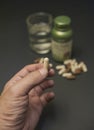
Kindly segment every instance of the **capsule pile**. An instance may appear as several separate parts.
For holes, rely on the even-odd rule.
[[[76,59],[67,59],[69,60],[65,60],[64,62],[65,63],[61,65],[57,65],[56,68],[58,70],[58,74],[62,76],[63,77],[67,78],[68,79],[75,79],[77,75],[83,73],[83,72],[87,72],[88,70],[86,64],[82,61],[78,63]]]

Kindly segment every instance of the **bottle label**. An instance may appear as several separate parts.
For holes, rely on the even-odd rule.
[[[72,45],[73,41],[71,40],[63,42],[58,43],[57,41],[52,40],[52,46],[51,44],[52,49],[52,53],[53,57],[56,61],[63,62],[65,60],[70,58],[71,56],[72,49]]]

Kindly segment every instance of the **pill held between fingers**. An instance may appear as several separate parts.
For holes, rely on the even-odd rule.
[[[49,58],[44,58],[44,68],[45,66],[48,70],[49,68]]]
[[[44,58],[40,58],[39,64],[40,63],[44,63]]]

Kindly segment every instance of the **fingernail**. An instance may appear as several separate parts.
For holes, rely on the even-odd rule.
[[[46,68],[43,68],[39,69],[39,70],[41,74],[41,75],[46,76],[47,74],[47,69]]]

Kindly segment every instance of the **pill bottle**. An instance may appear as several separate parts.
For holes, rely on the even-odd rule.
[[[60,15],[62,16],[58,16],[54,18],[54,24],[51,32],[52,36],[52,41],[51,48],[52,56],[55,61],[62,62],[67,59],[71,58],[72,51],[73,37],[72,38],[73,34],[73,31],[71,25],[71,19],[70,17],[65,15]]]

